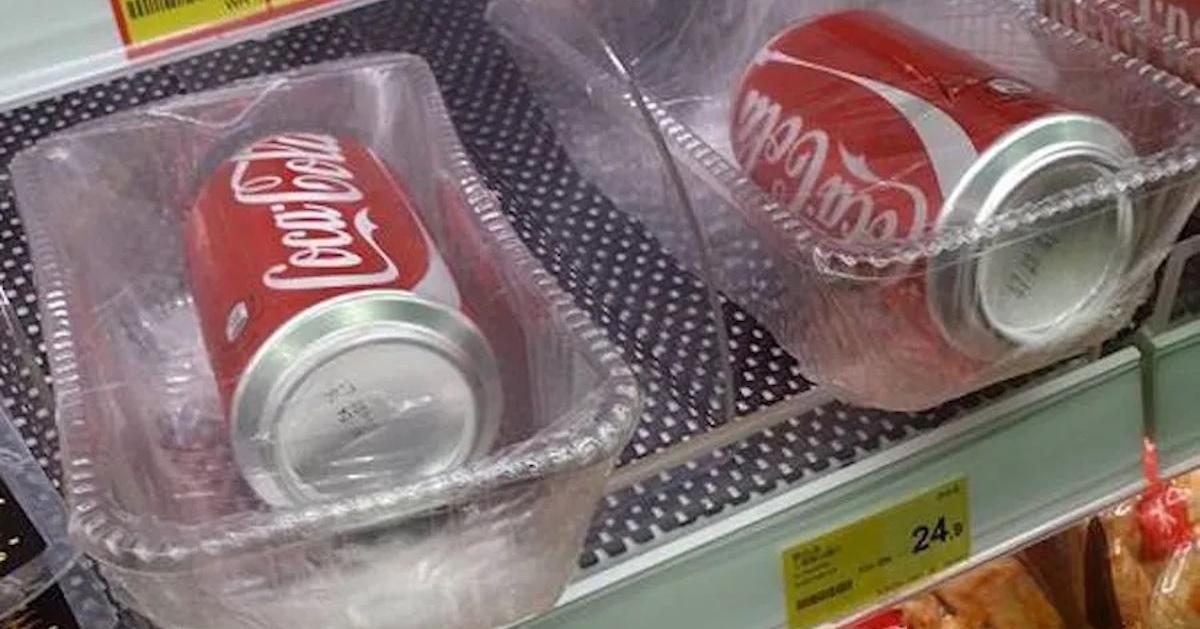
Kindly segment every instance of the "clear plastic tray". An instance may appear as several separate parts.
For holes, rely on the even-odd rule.
[[[570,574],[606,475],[638,418],[639,396],[633,377],[607,340],[528,254],[464,154],[425,62],[409,55],[387,55],[323,65],[289,74],[261,78],[115,115],[40,143],[14,160],[13,177],[30,240],[58,406],[74,540],[102,563],[120,593],[155,622],[171,627],[487,627],[514,621],[551,605]],[[373,150],[405,186],[471,312],[491,314],[475,320],[502,364],[506,401],[495,448],[466,466],[419,479],[382,478],[368,490],[291,507],[269,506],[255,496],[236,470],[186,281],[182,231],[197,191],[221,156],[265,134],[294,129],[322,130],[352,136]]]
[[[858,404],[900,410],[921,409],[1086,350],[1124,326],[1147,292],[1152,275],[1197,200],[1197,168],[1200,163],[1200,113],[1195,90],[1177,78],[1118,53],[1038,15],[1032,4],[1014,1],[928,0],[762,0],[755,2],[709,0],[683,5],[632,0],[495,0],[488,17],[504,33],[551,112],[563,141],[586,174],[721,291],[751,311],[798,358],[805,376]],[[742,74],[774,37],[786,29],[842,10],[875,11],[946,50],[989,68],[990,75],[1104,123],[1128,143],[1121,156],[1099,171],[1005,198],[997,212],[990,203],[963,195],[937,212],[947,218],[936,228],[902,237],[844,238],[833,236],[808,213],[790,209],[763,192],[738,165],[730,139],[733,100]],[[1000,279],[1017,277],[1022,259],[1050,259],[1031,289],[1006,298]],[[825,119],[862,104],[837,95],[804,105],[804,111]],[[829,133],[868,136],[878,117],[848,117]],[[649,157],[655,147],[672,155],[676,169],[655,168]],[[665,183],[679,182],[682,200],[650,193]],[[1034,306],[1047,308],[1048,314],[1024,329]],[[928,146],[935,155],[948,145]],[[679,239],[698,228],[699,237]],[[956,77],[925,76],[935,82]],[[704,247],[684,250],[689,241]]]

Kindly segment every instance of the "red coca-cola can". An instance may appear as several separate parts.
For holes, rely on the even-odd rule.
[[[229,435],[239,467],[250,485],[266,502],[282,505],[318,500],[452,468],[487,450],[494,440],[503,404],[497,361],[487,340],[463,310],[456,282],[419,218],[409,195],[368,147],[346,137],[298,132],[274,135],[252,143],[221,163],[203,188],[189,218],[186,235],[190,282],[206,345],[229,421]]]
[[[753,60],[736,90],[732,115],[732,145],[737,159],[756,183],[830,242],[847,245],[846,251],[870,251],[872,246],[928,239],[937,231],[980,237],[1013,209],[1115,172],[1135,156],[1132,146],[1119,130],[1100,118],[1070,108],[1052,97],[881,13],[857,10],[828,14],[793,25],[770,41]],[[1121,278],[1128,270],[1135,244],[1134,208],[1127,198],[1088,219],[1057,224],[1055,229],[986,251],[966,237],[962,246],[946,247],[915,269],[910,266],[891,280],[863,284],[884,292],[880,301],[889,312],[862,315],[892,317],[878,324],[878,330],[917,331],[907,339],[891,338],[911,355],[938,357],[930,361],[959,376],[1017,351],[1036,349],[1093,325],[1109,312]],[[866,380],[870,366],[855,365],[853,379]],[[843,304],[833,314],[858,311]]]

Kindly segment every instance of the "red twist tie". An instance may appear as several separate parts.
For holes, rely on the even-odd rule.
[[[845,629],[909,629],[904,619],[904,615],[902,611],[898,609],[892,609],[878,613]]]
[[[1143,469],[1149,487],[1138,500],[1136,507],[1136,515],[1141,535],[1141,560],[1146,561],[1160,561],[1166,559],[1179,549],[1189,546],[1194,541],[1188,506],[1188,497],[1185,491],[1166,482],[1160,476],[1156,446],[1148,439],[1144,442]]]

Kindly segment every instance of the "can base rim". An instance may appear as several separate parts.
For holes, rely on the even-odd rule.
[[[497,361],[481,331],[462,312],[407,291],[383,289],[350,293],[322,301],[297,315],[276,331],[266,340],[247,364],[232,399],[230,418],[234,457],[245,480],[263,500],[272,505],[285,506],[336,498],[345,494],[323,493],[305,483],[288,462],[279,442],[279,430],[289,395],[329,358],[345,353],[348,343],[358,345],[387,341],[423,346],[459,368],[476,393],[476,424],[460,455],[442,467],[447,470],[487,451],[493,444],[499,429],[503,400]],[[295,356],[297,347],[315,347],[309,355]],[[365,310],[376,318],[362,316]]]
[[[957,350],[981,360],[993,360],[1020,350],[1036,351],[1087,331],[1100,322],[1116,294],[1119,280],[1132,261],[1136,235],[1134,203],[1126,195],[1114,200],[1115,206],[1102,211],[1116,213],[1116,227],[1110,259],[1084,297],[1047,319],[1045,325],[1018,330],[995,320],[982,300],[980,269],[989,255],[1017,243],[995,243],[965,248],[934,257],[925,278],[927,306],[940,332]],[[987,149],[968,170],[945,203],[938,228],[982,225],[1014,206],[1010,196],[1034,177],[1046,174],[1046,169],[1059,169],[1088,162],[1099,172],[1117,172],[1124,163],[1136,157],[1133,147],[1119,130],[1100,118],[1078,112],[1047,115],[1015,128]],[[1073,218],[1081,223],[1094,220],[1101,215],[1095,211],[1087,216]]]

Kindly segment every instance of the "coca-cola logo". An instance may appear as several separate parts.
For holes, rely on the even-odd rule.
[[[362,202],[365,195],[359,187],[336,138],[321,134],[293,133],[271,137],[255,143],[234,156],[230,184],[235,200],[242,205],[265,207],[270,211],[284,247],[292,251],[285,261],[269,266],[261,279],[268,288],[279,290],[300,290],[376,286],[390,283],[399,277],[399,269],[374,238],[377,227],[370,217],[370,207],[355,209],[350,224],[342,207]],[[366,261],[354,244],[360,240],[367,244],[373,259]]]
[[[766,186],[771,194],[782,201],[791,212],[810,217],[831,234],[847,240],[887,240],[923,231],[928,217],[929,201],[920,189],[906,183],[885,180],[874,172],[863,157],[852,152],[843,144],[832,140],[828,131],[818,128],[806,128],[803,115],[783,116],[781,103],[756,89],[750,89],[745,94],[737,113],[733,135],[736,157],[746,170],[778,173]],[[902,234],[899,209],[877,201],[885,190],[898,190],[908,200],[912,220]],[[775,168],[766,171],[763,166]]]
[[[937,208],[932,206],[928,192],[915,184],[879,175],[862,152],[855,150],[833,131],[807,121],[801,107],[790,107],[775,96],[778,89],[786,90],[787,85],[762,85],[748,79],[741,92],[733,117],[732,139],[737,162],[792,213],[808,217],[832,236],[850,241],[906,239],[925,232]],[[954,186],[976,155],[972,142],[957,123],[935,106],[891,85],[798,58],[769,47],[760,54],[750,69],[770,63],[780,63],[836,77],[875,94],[910,124],[919,142],[926,144],[917,151],[935,146],[938,154],[928,151],[931,166],[944,192]]]

